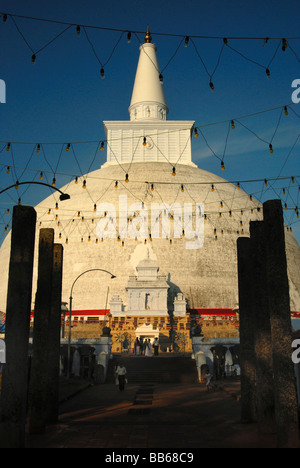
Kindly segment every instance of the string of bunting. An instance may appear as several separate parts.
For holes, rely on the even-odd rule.
[[[82,179],[84,175],[79,163],[79,159],[75,153],[74,146],[77,143],[60,144],[61,146],[57,162],[55,168],[50,162],[46,155],[44,146],[48,145],[52,145],[55,143],[48,143],[44,144],[34,143],[28,160],[25,167],[20,168],[15,165],[15,158],[13,150],[14,145],[20,145],[25,143],[19,142],[5,143],[0,151],[3,152],[6,150],[7,154],[11,154],[11,161],[12,167],[9,166],[2,163],[0,166],[0,174],[6,167],[6,172],[12,174],[13,182],[18,189],[18,184],[27,170],[29,170],[35,173],[33,180],[35,180],[39,175],[40,181],[45,177],[50,185],[50,181],[47,179],[47,175],[52,173],[53,176],[51,185],[56,186],[56,177],[58,168],[64,149],[72,154],[78,166]],[[43,154],[46,162],[50,169],[50,171],[42,171],[39,169],[29,169],[29,164],[33,157],[35,152]],[[276,127],[273,134],[272,141],[278,129],[282,114],[288,115],[288,110],[286,110],[292,106],[276,107],[276,109],[280,109],[280,113]],[[92,164],[95,160],[98,150],[104,150],[104,141],[97,141],[97,147],[90,165],[89,170]],[[87,191],[87,192],[94,204],[94,208],[101,199],[109,188],[109,185],[100,196],[98,200],[93,200],[91,194]],[[295,146],[300,136],[299,134],[290,150],[282,167],[283,170],[284,165]],[[294,202],[293,209],[298,219],[298,194],[297,196],[297,201]],[[166,184],[171,182],[159,182],[153,181],[151,184],[151,190],[156,184],[156,189],[158,184]],[[74,180],[74,175],[63,173],[60,175],[69,176],[69,184]],[[236,122],[240,122],[243,117],[236,119],[230,119],[231,129],[235,121]],[[211,124],[204,125],[195,127],[195,133],[199,131],[206,126],[213,125]],[[5,224],[5,231],[7,232],[9,225],[3,219],[3,224]],[[183,184],[174,181],[170,184],[178,184],[183,190]],[[260,140],[265,141],[252,131],[248,130]],[[286,200],[284,203],[286,210],[292,210],[292,208],[287,206]],[[86,178],[83,181],[82,187],[86,189]],[[222,164],[224,162],[224,158],[225,150],[221,162],[221,167],[224,171]],[[238,188],[240,185],[240,181],[230,182],[231,183],[236,183]],[[273,181],[282,180],[278,175]],[[295,183],[295,177],[293,176],[288,177]],[[288,188],[287,191],[281,193],[290,195],[290,192]],[[115,187],[117,187],[120,181],[114,181]],[[22,198],[28,189],[29,191],[29,185],[22,195]],[[225,146],[226,147],[228,140],[228,132],[227,134]],[[75,179],[75,183],[78,183],[78,178],[76,175]],[[185,183],[185,188],[189,187],[189,183]],[[17,173],[20,169],[22,170],[18,177]],[[207,141],[204,139],[208,147],[211,148]],[[289,226],[294,222],[290,219]],[[293,109],[294,114],[299,117],[297,113]],[[21,197],[19,197],[18,202],[21,203]],[[281,187],[280,191],[287,190]],[[32,143],[26,143],[26,145],[32,145]],[[213,154],[220,159],[216,154],[212,151]],[[244,124],[243,127],[249,129]],[[270,147],[269,146],[270,152],[273,152]],[[243,181],[244,185],[248,181]],[[126,188],[126,183],[122,186]],[[82,143],[91,143],[89,142],[79,142]],[[264,179],[265,185],[267,179]],[[226,181],[222,183],[230,183]],[[92,178],[93,176],[87,175]],[[280,194],[276,193],[279,197]],[[268,112],[267,110],[262,112]],[[250,181],[254,183],[254,180]],[[256,180],[257,183],[260,180]]]
[[[228,141],[230,131],[235,129],[238,124],[258,140],[265,144],[271,154],[274,152],[274,139],[279,129],[283,114],[288,117],[290,110],[296,118],[300,118],[300,116],[294,109],[294,104],[287,104],[258,112],[217,122],[202,124],[201,125],[195,124],[193,128],[194,137],[198,138],[200,133],[205,144],[210,151],[212,155],[216,157],[221,163],[221,169],[225,171],[225,166],[224,162]],[[51,142],[22,142],[18,141],[10,142],[0,140],[0,144],[4,145],[0,149],[0,154],[4,151],[9,152],[12,156],[12,168],[14,165],[13,147],[17,145],[33,145],[33,148],[25,168],[27,168],[35,153],[42,153],[44,158],[54,177],[57,172],[59,164],[62,158],[63,150],[67,152],[71,151],[77,164],[79,169],[79,173],[83,176],[84,172],[88,173],[96,158],[98,151],[103,151],[107,144],[130,138],[136,140],[136,149],[141,138],[145,147],[148,138],[156,135],[147,134],[147,136],[115,138],[109,142],[105,139],[94,141],[76,141],[67,143]],[[251,118],[261,114],[268,113],[274,111],[279,111],[278,121],[277,122],[271,138],[267,140],[241,121],[247,118]],[[208,127],[226,124],[227,129],[224,146],[223,156],[219,156],[213,149],[207,138],[204,134],[204,129]],[[97,145],[91,162],[87,171],[82,170],[77,156],[75,152],[75,145],[82,145],[95,144]],[[45,148],[54,145],[60,146],[58,160],[54,169],[46,155]],[[14,168],[15,180],[21,179],[17,175]],[[169,130],[162,133],[171,133],[176,130]],[[157,147],[158,151],[163,154],[162,150]],[[135,154],[133,153],[131,163]],[[176,162],[174,166],[176,170]],[[119,162],[116,157],[116,162]]]
[[[169,37],[181,39],[175,50],[167,61],[166,65],[162,69],[157,71],[162,82],[163,78],[162,73],[172,61],[179,51],[183,43],[185,48],[191,43],[200,62],[209,78],[209,86],[214,92],[215,86],[212,80],[220,64],[225,48],[226,48],[244,60],[264,70],[268,79],[271,74],[270,67],[280,49],[284,53],[288,48],[296,60],[300,63],[300,59],[291,42],[299,40],[300,37],[256,37],[230,36],[226,37],[216,36],[209,36],[185,34],[184,35],[158,32],[151,32],[152,35]],[[1,12],[0,15],[3,24],[7,23],[9,19],[31,53],[31,63],[35,63],[39,54],[72,29],[76,31],[76,36],[79,37],[82,30],[93,53],[100,65],[100,76],[103,80],[105,76],[105,68],[109,63],[124,35],[126,35],[129,44],[133,35],[141,46],[142,42],[137,34],[142,34],[142,31],[104,27],[100,26],[92,26],[67,22],[59,21]],[[62,26],[63,28],[60,32],[55,34],[53,38],[45,43],[41,48],[35,49],[26,37],[19,24],[19,20],[44,22]],[[232,46],[232,42],[237,40],[261,42],[264,47],[271,42],[275,41],[276,45],[275,49],[271,51],[268,61],[264,64],[259,61],[259,59],[254,59]],[[97,48],[93,42],[89,34],[90,30],[98,30],[118,33],[119,35],[108,56],[107,60],[101,60]],[[211,72],[197,46],[196,41],[203,40],[216,40],[221,41],[221,47],[214,67]]]
[[[11,159],[5,164],[0,163],[0,174],[5,170],[12,177],[15,188],[19,191],[19,184],[23,179],[24,175],[29,172],[33,173],[33,180],[46,178],[47,182],[55,187],[57,183],[56,176],[69,177],[69,184],[73,181],[78,184],[78,175],[58,171],[59,167],[64,160],[64,149],[73,156],[79,171],[80,177],[83,181],[82,186],[93,202],[94,208],[114,182],[116,188],[121,183],[123,188],[128,190],[129,172],[135,154],[129,162],[129,168],[125,169],[116,157],[116,161],[125,172],[125,180],[111,181],[97,200],[93,200],[87,187],[86,174],[91,178],[89,172],[95,161],[99,150],[103,150],[108,141],[104,139],[99,141],[89,142],[47,143],[37,142],[33,143],[1,141],[2,149],[0,147],[0,153],[9,154]],[[226,49],[252,64],[265,70],[266,75],[270,78],[270,68],[280,49],[284,52],[289,49],[299,63],[299,58],[291,43],[300,39],[300,37],[231,37],[186,35],[152,32],[153,35],[179,38],[179,42],[162,69],[158,70],[161,80],[164,80],[162,74],[173,60],[182,46],[187,47],[191,44],[209,79],[210,89],[215,90],[213,79]],[[82,31],[93,53],[100,65],[100,73],[101,79],[105,77],[104,69],[108,64],[125,34],[129,44],[133,35],[141,45],[142,43],[138,35],[144,32],[137,31],[86,25],[45,19],[0,12],[3,24],[11,22],[31,53],[31,62],[35,63],[38,55],[69,31],[75,29],[78,38]],[[225,121],[198,125],[194,125],[193,132],[195,139],[201,134],[202,140],[213,156],[221,162],[221,170],[225,171],[225,157],[228,152],[228,148],[231,131],[235,129],[237,125],[250,133],[257,139],[267,146],[271,155],[274,151],[274,140],[282,121],[282,116],[289,114],[290,109],[296,118],[300,118],[294,109],[292,103],[248,115],[230,119]],[[33,47],[20,26],[19,20],[30,21],[37,21],[51,23],[62,27],[61,31],[55,33],[53,37],[42,46],[38,48]],[[298,134],[284,161],[280,172],[276,178],[264,179],[264,187],[267,181],[273,181],[267,190],[273,190],[283,201],[285,210],[295,214],[299,218],[298,207],[299,189],[296,197],[291,194],[291,186],[276,188],[275,183],[283,180],[281,173],[286,163],[298,141],[300,134]],[[278,119],[271,137],[267,140],[242,122],[243,119],[279,109]],[[275,48],[270,51],[269,59],[264,63],[252,58],[232,45],[237,40],[259,41],[264,48],[271,42],[275,42]],[[90,34],[93,29],[118,33],[117,39],[106,60],[101,59]],[[197,41],[203,40],[216,40],[221,42],[218,56],[214,67],[210,71],[197,45]],[[219,155],[213,148],[204,132],[205,127],[222,124],[226,125],[226,134],[224,144],[223,154]],[[76,144],[90,144],[96,142],[96,149],[87,171],[82,170],[75,148]],[[31,151],[26,164],[21,166],[16,164],[17,156],[14,151],[17,145],[32,145]],[[55,164],[44,150],[50,145],[60,145],[59,154]],[[48,169],[46,171],[41,165],[39,169],[31,169],[30,164],[33,160],[36,165],[35,153],[41,153]],[[146,192],[155,186],[156,190],[162,182],[152,181],[151,183],[143,181],[146,186]],[[10,224],[5,222],[5,216],[0,209],[0,217],[7,233]],[[289,197],[293,202],[293,207],[287,205],[287,199],[282,199],[283,195]],[[30,188],[29,185],[18,198],[18,204]],[[293,175],[285,178],[295,184],[297,176]],[[206,220],[211,221],[210,215],[217,213],[206,211]],[[15,197],[7,193],[8,198],[15,204]],[[183,184],[174,180],[171,184],[176,184],[183,189]],[[176,175],[176,163],[172,167],[172,175]],[[144,145],[147,138],[151,138],[151,135],[145,135],[142,140]],[[69,218],[67,222],[69,227],[74,220]],[[90,235],[92,231],[89,226],[85,228]],[[258,199],[262,196],[265,190],[261,190],[259,194]],[[239,187],[240,181],[223,183],[234,183]],[[60,222],[56,213],[54,221]],[[290,221],[289,226],[295,222],[293,217]],[[184,189],[188,189],[189,184],[185,183]],[[5,214],[10,214],[9,207]],[[24,152],[22,152],[22,162],[24,159]],[[156,148],[162,153],[161,148]],[[243,181],[244,185],[249,181]],[[259,178],[256,182],[260,182]]]
[[[59,207],[56,201],[54,209],[43,210],[43,205],[38,208],[43,211],[39,215],[40,225],[47,223],[50,227],[53,223],[61,228],[60,239],[63,232],[67,242],[74,230],[79,229],[82,241],[87,237],[90,242],[92,235],[95,235],[96,220],[97,216],[95,213],[96,209],[96,204],[90,211],[80,212],[74,212],[74,209],[67,209],[63,207]],[[236,185],[236,193],[234,193],[232,198],[228,200],[220,201],[220,207],[218,211],[215,210],[216,200],[210,201],[206,199],[206,210],[204,216],[204,220],[209,222],[211,226],[215,240],[217,240],[217,230],[223,235],[226,228],[226,215],[230,218],[235,217],[239,224],[238,235],[244,233],[243,227],[249,218],[246,218],[243,224],[242,220],[247,213],[260,212],[260,206],[250,204],[241,209],[242,203],[238,202],[239,208],[233,208],[233,202],[236,201],[238,196],[243,197],[247,196],[249,203],[253,201],[253,197],[246,194],[237,195],[242,185],[252,181],[244,181]],[[279,198],[290,193],[291,187],[296,184],[296,188],[300,193],[299,180],[299,176],[293,177],[281,177],[280,182],[285,181],[286,188],[278,189],[276,193]],[[293,208],[288,208],[285,201],[285,210],[292,210],[299,219],[298,207]],[[273,180],[263,180],[264,187],[269,187],[275,181],[275,177]],[[217,183],[216,186],[207,187],[207,193],[217,190]],[[169,215],[170,219],[177,221],[170,212],[165,214]],[[214,211],[209,209],[210,203],[214,203]],[[170,240],[166,232],[166,238],[172,245],[172,238]],[[134,217],[127,218],[127,222],[132,222]],[[150,231],[148,241],[152,241]],[[159,186],[154,189],[159,193]],[[2,219],[5,216],[0,211]],[[52,215],[47,221],[47,215]],[[298,204],[299,195],[297,195],[297,202]],[[120,236],[117,240],[121,241]],[[124,245],[124,239],[121,244]],[[180,191],[184,191],[182,187]],[[121,216],[119,214],[119,222]],[[96,244],[98,240],[96,236]],[[6,224],[6,231],[8,227]]]

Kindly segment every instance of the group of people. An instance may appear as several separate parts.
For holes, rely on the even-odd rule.
[[[137,355],[144,355],[149,357],[153,356],[152,350],[152,346],[154,350],[154,356],[158,356],[159,344],[158,338],[155,339],[152,345],[150,339],[136,338],[134,345],[134,353]],[[115,379],[120,391],[124,391],[126,383],[128,383],[127,378],[127,371],[124,365],[120,361],[115,367]]]
[[[147,339],[143,340],[143,338],[136,338],[134,345],[134,354],[137,355],[144,355],[150,357],[153,355],[152,351],[152,347],[150,339]],[[158,338],[155,338],[154,342],[153,343],[154,355],[156,356],[158,355],[159,343]]]

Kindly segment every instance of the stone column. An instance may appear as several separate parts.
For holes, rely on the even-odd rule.
[[[32,284],[36,215],[34,208],[23,206],[15,206],[13,210],[9,272],[7,296],[5,341],[6,345],[6,362],[3,373],[1,400],[1,418],[0,447],[7,448],[24,448],[28,382],[28,349],[32,291]]]
[[[267,272],[265,247],[264,226],[263,221],[250,221],[250,261],[252,265],[250,281],[252,285],[253,311],[254,341],[256,380],[256,397],[257,419],[259,430],[263,433],[271,433],[275,431],[274,420],[274,386],[272,362],[272,346],[267,281],[266,276]]]
[[[299,438],[296,389],[293,363],[291,359],[291,346],[292,340],[290,303],[285,244],[283,216],[282,208],[280,200],[273,200],[263,203],[264,227],[266,242],[267,274],[267,282],[268,286],[273,355],[274,390],[275,400],[275,412],[278,447],[283,448],[299,447]]]
[[[238,275],[239,307],[239,315],[240,323],[239,327],[240,341],[240,355],[241,377],[241,419],[245,422],[254,422],[256,419],[255,394],[255,364],[254,341],[253,299],[252,290],[252,275],[250,257],[250,239],[245,237],[240,237],[237,241]]]
[[[63,248],[61,244],[54,244],[53,253],[53,269],[52,290],[50,318],[49,326],[48,349],[48,357],[47,374],[48,378],[47,389],[47,423],[55,423],[58,421],[59,399],[59,381],[60,359],[60,341],[61,319],[61,305],[62,283],[63,257]]]
[[[40,229],[39,244],[38,273],[37,286],[34,315],[33,346],[33,354],[32,358],[29,394],[29,406],[28,429],[28,433],[43,433],[45,429],[47,416],[47,383],[48,347],[49,327],[51,311],[52,288],[53,256],[53,251],[54,229]]]

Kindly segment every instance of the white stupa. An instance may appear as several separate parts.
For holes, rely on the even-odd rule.
[[[149,30],[141,47],[129,111],[130,121],[104,121],[107,141],[107,162],[98,170],[88,173],[78,183],[72,182],[61,189],[70,195],[70,199],[60,203],[55,192],[35,207],[38,216],[37,239],[40,225],[55,229],[55,242],[62,242],[64,246],[63,281],[62,301],[69,302],[71,285],[78,276],[88,270],[97,269],[105,270],[115,275],[115,280],[104,271],[95,271],[84,274],[75,285],[73,292],[73,312],[79,316],[104,313],[113,298],[116,304],[122,302],[125,310],[133,310],[128,298],[128,287],[138,273],[137,269],[143,259],[150,258],[159,269],[159,274],[165,277],[168,293],[167,303],[168,311],[172,310],[175,297],[184,298],[188,309],[197,309],[204,314],[231,311],[238,306],[238,292],[236,242],[239,235],[249,235],[249,220],[261,219],[260,204],[246,193],[224,179],[199,168],[192,162],[191,139],[194,121],[167,121],[168,112],[156,54],[156,46],[152,43]],[[290,285],[291,311],[300,311],[300,249],[292,233],[287,232],[286,240]],[[8,269],[10,249],[10,235],[0,248],[0,260],[2,268],[2,280],[0,286],[0,310],[5,311]],[[37,255],[36,249],[33,300],[35,296]]]

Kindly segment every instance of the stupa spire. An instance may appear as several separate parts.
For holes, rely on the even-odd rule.
[[[147,26],[147,30],[144,40],[145,38],[145,43],[151,43],[152,39],[151,34],[150,36],[149,26]]]
[[[140,46],[140,54],[135,79],[131,101],[129,109],[130,120],[165,120],[168,112],[162,81],[162,77],[160,71],[156,53],[157,49],[155,45],[151,42],[152,38],[148,27],[144,38],[145,43]]]
[[[144,162],[158,162],[167,161],[178,164],[194,164],[191,160],[191,137],[194,121],[167,121],[168,109],[160,76],[160,71],[156,54],[156,46],[152,42],[149,26],[144,38],[145,42],[140,45],[140,52],[129,110],[130,121],[104,121],[107,144],[107,163],[112,164]]]

